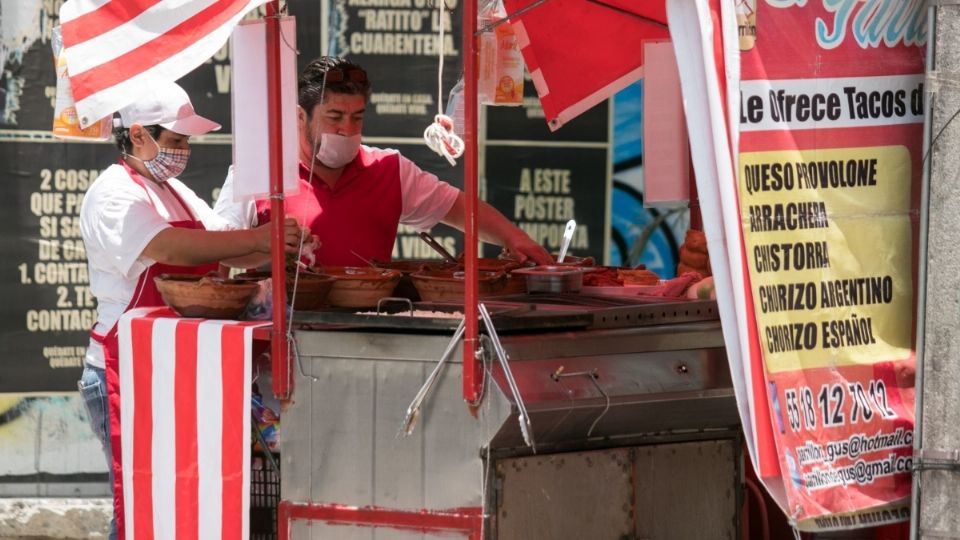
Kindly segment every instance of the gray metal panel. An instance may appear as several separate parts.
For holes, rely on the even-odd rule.
[[[600,451],[559,454],[500,460],[497,464],[497,475],[502,483],[500,503],[496,510],[497,538],[501,540],[552,540],[611,539],[629,538],[633,531],[633,449],[614,449]]]
[[[310,386],[313,397],[311,424],[305,427],[311,431],[311,449],[305,453],[300,449],[281,448],[284,453],[297,452],[291,457],[311,463],[309,500],[359,506],[373,504],[374,459],[374,424],[376,385],[375,380],[376,362],[353,359],[347,360],[324,359],[320,362],[313,362],[310,370],[319,380]],[[289,481],[302,482],[304,477],[291,477]],[[289,478],[283,477],[285,484]]]
[[[482,467],[480,448],[492,437],[510,411],[508,403],[493,384],[481,409],[472,414],[462,399],[461,364],[448,364],[423,407],[413,435],[398,438],[399,429],[409,403],[434,366],[450,338],[445,336],[382,335],[367,333],[301,333],[301,365],[308,376],[296,375],[292,404],[285,413],[281,441],[284,463],[282,483],[283,495],[286,500],[363,506],[369,505],[406,510],[481,507]],[[387,358],[361,359],[360,353]],[[388,359],[395,354],[402,360]]]
[[[434,540],[457,539],[462,540],[467,537],[465,533],[443,532],[425,534],[420,532],[400,529],[374,528],[367,526],[356,526],[340,524],[332,524],[320,522],[313,522],[309,524],[303,521],[298,521],[292,529],[291,540]]]
[[[640,447],[636,450],[636,474],[637,538],[694,540],[723,539],[732,540],[737,538],[739,471],[740,452],[734,440],[721,440]]]
[[[279,433],[279,445],[281,453],[281,498],[293,501],[310,501],[310,493],[313,464],[311,459],[305,459],[305,456],[313,456],[312,443],[314,425],[312,379],[300,376],[297,366],[293,365],[293,388],[292,397],[286,408],[282,408],[281,417],[282,424]]]
[[[426,377],[426,364],[418,362],[398,362],[380,361],[375,363],[376,389],[374,415],[373,495],[372,504],[383,507],[406,509],[424,509],[424,466],[429,465],[429,461],[425,461],[423,431],[418,430],[410,437],[398,437],[398,432],[411,399]],[[413,389],[407,392],[399,391],[403,389]]]
[[[293,522],[291,529],[291,540],[374,540],[374,529],[367,527],[358,527],[335,524],[329,524],[318,521],[311,521],[299,520]]]
[[[307,356],[346,359],[381,359],[393,361],[415,361],[436,362],[452,336],[453,332],[446,334],[421,334],[378,332],[334,331],[297,331],[296,336],[301,354]],[[457,350],[451,358],[452,362],[461,362],[461,351]],[[303,368],[309,373],[309,368],[306,363]]]

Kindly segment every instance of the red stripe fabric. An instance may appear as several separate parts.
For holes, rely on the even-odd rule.
[[[152,540],[155,536],[154,523],[168,525],[176,539],[199,540],[200,462],[198,436],[215,429],[221,441],[219,453],[222,468],[210,472],[214,482],[219,474],[221,513],[213,518],[220,522],[221,539],[244,540],[246,517],[245,499],[248,463],[250,405],[249,400],[250,376],[246,352],[251,345],[244,331],[250,323],[233,324],[225,323],[215,329],[221,350],[212,357],[200,357],[199,330],[220,322],[195,319],[177,319],[173,335],[165,331],[159,334],[155,326],[158,320],[169,321],[174,318],[165,308],[131,320],[130,333],[132,360],[124,360],[124,366],[131,366],[130,386],[121,389],[125,396],[130,396],[131,416],[126,437],[131,437],[132,458],[130,466],[133,496],[127,502],[127,515],[132,517],[133,529],[127,538]],[[158,470],[167,466],[166,456],[154,455],[154,439],[159,425],[172,416],[175,423],[175,441],[172,447],[174,470]],[[198,392],[220,388],[222,411],[216,419],[199,414]],[[157,376],[166,378],[172,374],[172,405],[154,410],[152,388]],[[153,496],[154,485],[161,483],[160,474],[173,474],[174,504],[169,506]],[[199,362],[220,362],[221,376],[213,380],[198,379]],[[173,351],[173,355],[153,356],[152,351],[159,347]]]
[[[176,516],[175,530],[177,540],[196,540],[198,536],[198,500],[199,492],[197,430],[197,370],[198,352],[197,347],[199,320],[183,320],[176,325],[176,344],[175,397],[174,410],[176,425]]]
[[[181,52],[225,24],[248,4],[246,0],[224,0],[215,3],[154,39],[110,61],[70,77],[75,101],[80,101],[102,90],[112,87],[146,71]]]
[[[154,536],[153,523],[152,454],[153,413],[152,402],[153,359],[152,352],[154,319],[132,320],[134,362],[132,379],[134,388],[133,433],[124,435],[133,437],[132,481],[135,487],[133,494],[133,524],[137,540],[152,540]]]
[[[243,464],[244,460],[243,445],[251,444],[243,428],[244,415],[249,415],[249,404],[244,402],[244,328],[240,325],[223,327],[221,338],[222,383],[223,395],[223,409],[222,480],[223,484],[222,519],[222,538],[226,540],[242,540],[243,506]]]
[[[61,28],[64,42],[72,45],[77,44],[115,29],[131,21],[153,6],[161,2],[163,0],[114,0],[104,4],[96,9],[71,20],[63,22]]]

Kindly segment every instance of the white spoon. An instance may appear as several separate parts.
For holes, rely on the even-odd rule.
[[[576,228],[576,221],[572,219],[567,222],[563,236],[559,254],[557,259],[557,263],[562,263],[565,257]]]

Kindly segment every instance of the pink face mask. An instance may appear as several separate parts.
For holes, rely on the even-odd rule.
[[[334,169],[340,168],[351,162],[358,154],[361,143],[361,135],[359,134],[350,137],[335,134],[323,133],[321,137],[319,150],[316,155],[317,160],[327,167]]]

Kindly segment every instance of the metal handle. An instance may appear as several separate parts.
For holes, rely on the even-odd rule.
[[[417,393],[406,411],[406,415],[401,426],[400,434],[404,436],[409,436],[414,430],[423,402],[431,390],[439,376],[442,368],[453,352],[464,333],[465,329],[465,319],[461,319],[460,323],[437,364]]]
[[[504,349],[493,324],[492,319],[484,303],[478,303],[478,310],[483,320],[496,354],[498,358],[506,380],[516,402],[519,412],[518,420],[524,441],[536,454],[536,449],[532,423],[509,365],[509,358]]]
[[[560,366],[555,372],[550,375],[555,382],[560,384],[563,378],[581,376],[587,377],[597,390],[605,399],[605,408],[592,423],[587,433],[587,439],[591,436],[593,431],[599,422],[609,410],[611,405],[611,401],[609,396],[598,383],[599,375],[598,369],[594,368],[588,371],[581,371],[566,373],[564,371],[564,366]]]

